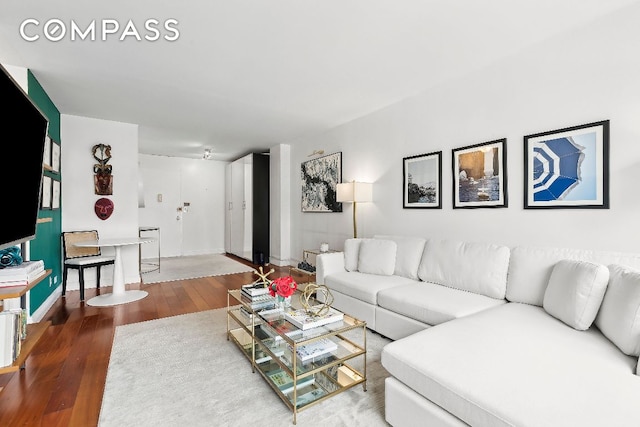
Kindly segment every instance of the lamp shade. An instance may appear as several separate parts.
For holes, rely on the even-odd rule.
[[[354,182],[337,184],[337,202],[372,202],[372,183]]]

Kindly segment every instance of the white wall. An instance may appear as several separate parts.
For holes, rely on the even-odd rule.
[[[140,224],[146,226],[159,226],[161,235],[161,257],[218,253],[224,253],[225,213],[225,172],[226,162],[210,160],[179,158],[140,154],[139,159],[140,172],[143,184],[145,207],[139,209]],[[142,259],[157,257],[157,247],[150,244],[142,247]],[[185,212],[179,212],[177,207],[182,207],[186,201],[190,205]],[[158,194],[162,194],[162,201],[159,201]]]
[[[365,237],[380,234],[418,235],[433,238],[494,242],[509,245],[523,244],[630,251],[637,251],[636,237],[640,234],[637,218],[640,208],[637,186],[640,164],[640,40],[639,34],[640,6],[636,5],[571,33],[547,41],[464,78],[425,92],[328,132],[292,143],[292,256],[300,260],[303,249],[317,248],[322,241],[328,241],[331,248],[340,248],[352,232],[352,206],[345,204],[343,213],[300,213],[300,165],[314,149],[323,149],[327,153],[343,152],[343,181],[355,180],[374,182],[373,193],[374,203],[358,205],[359,236]],[[611,120],[610,149],[610,209],[523,210],[523,136],[530,134],[607,119]],[[451,149],[507,137],[509,207],[500,209],[452,209]],[[443,210],[402,209],[402,157],[443,150]]]
[[[137,195],[138,169],[137,165],[138,153],[138,125],[62,114],[61,119],[61,138],[62,142],[61,165],[64,176],[62,184],[62,231],[85,230],[97,229],[101,238],[134,237],[138,235],[138,202]],[[100,143],[111,145],[112,157],[108,164],[112,165],[113,183],[113,196],[97,196],[94,191],[94,179],[93,166],[97,163],[92,154],[92,147]],[[128,246],[122,248],[125,283],[136,283],[140,281],[137,246]],[[114,202],[114,210],[110,218],[101,221],[94,212],[94,204],[100,197],[106,197]],[[78,289],[77,271],[71,269],[67,282],[67,290]],[[95,287],[95,271],[90,271],[85,274],[85,287]],[[112,284],[112,268],[103,268],[102,284]],[[113,254],[113,248],[104,248],[102,254]]]
[[[271,148],[270,153],[270,262],[276,265],[283,266],[292,264],[291,257],[291,233],[290,226],[291,220],[290,216],[291,208],[291,172],[290,168],[291,160],[291,148],[289,145],[281,144]]]

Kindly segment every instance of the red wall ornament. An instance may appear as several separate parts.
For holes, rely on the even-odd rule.
[[[100,198],[95,202],[94,209],[96,214],[101,220],[105,220],[109,218],[112,214],[114,209],[114,204],[110,199],[106,198]]]

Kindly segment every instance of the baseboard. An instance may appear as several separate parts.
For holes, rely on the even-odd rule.
[[[29,323],[36,323],[41,321],[49,310],[54,304],[62,295],[62,287],[61,285],[54,289],[54,290],[49,296],[32,315],[29,315],[27,321]]]
[[[269,263],[281,267],[285,266],[289,266],[291,265],[291,261],[290,259],[284,260],[277,258],[273,256],[270,256],[269,259]]]

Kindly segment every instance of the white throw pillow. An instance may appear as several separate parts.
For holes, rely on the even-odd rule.
[[[344,246],[344,251],[345,269],[348,271],[358,271],[358,263],[359,249],[362,239],[354,238],[345,240]]]
[[[426,239],[418,237],[392,236],[377,235],[374,239],[391,240],[397,243],[397,247],[396,260],[394,272],[394,275],[410,278],[418,281],[418,268],[420,264],[425,246]]]
[[[589,328],[595,319],[603,299],[609,279],[609,271],[606,266],[583,261],[563,260],[556,263],[553,269],[544,295],[543,308],[548,313],[577,330],[585,330]]]
[[[609,265],[610,280],[599,312],[595,322],[600,331],[623,352],[630,356],[640,356],[640,272],[632,270],[627,267],[619,265]]]
[[[395,267],[397,244],[391,240],[369,239],[365,239],[360,244],[358,262],[358,271],[364,273],[383,275],[393,275]]]

